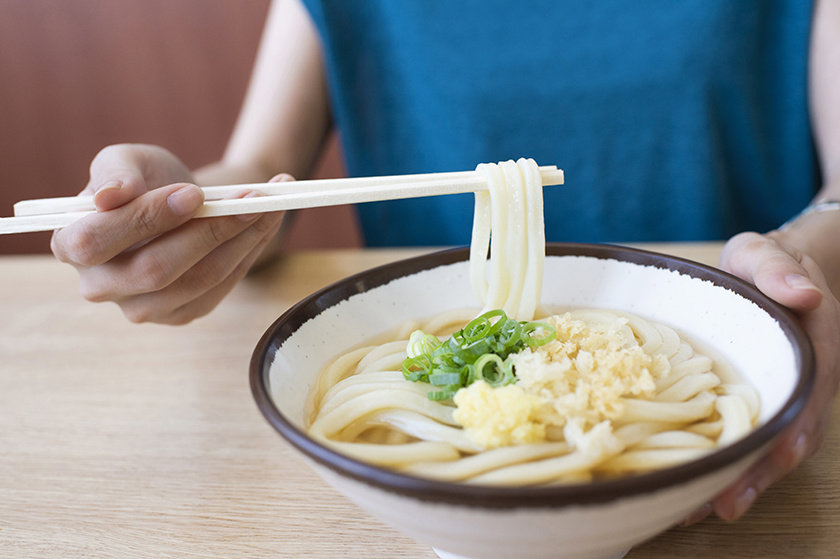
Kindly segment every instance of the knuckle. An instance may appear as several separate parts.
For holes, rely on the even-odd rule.
[[[74,263],[84,267],[92,267],[103,263],[103,255],[104,247],[100,239],[87,223],[81,222],[72,232],[64,231],[56,233],[51,242],[51,248],[53,252],[60,261]]]
[[[249,238],[252,245],[264,244],[277,235],[280,230],[284,220],[282,215],[268,214],[264,214],[250,224],[245,232]]]
[[[135,324],[149,323],[152,322],[162,323],[161,309],[154,305],[146,298],[140,297],[126,300],[118,303],[126,319]]]
[[[155,207],[143,205],[139,207],[137,211],[132,214],[132,222],[131,226],[141,235],[146,238],[154,236],[160,233],[159,219],[160,213]]]
[[[92,282],[83,279],[80,283],[80,294],[85,300],[96,303],[110,300],[105,291],[98,285]]]
[[[132,275],[136,284],[138,292],[144,293],[158,291],[169,285],[174,281],[175,272],[170,263],[166,260],[151,252],[147,252],[137,257],[132,267]]]
[[[127,306],[123,305],[122,310],[124,315],[131,323],[138,324],[152,322],[152,314],[147,310],[140,308],[136,308],[133,306]]]
[[[50,241],[50,250],[53,254],[60,262],[67,263],[69,262],[63,246],[60,240],[62,232],[61,230],[56,230],[52,235]]]
[[[255,221],[251,226],[253,230],[263,237],[277,232],[283,220],[283,215],[275,215],[269,214],[263,216]]]
[[[246,226],[238,218],[233,216],[229,217],[211,218],[202,220],[201,239],[197,245],[203,246],[205,251],[209,252],[214,249],[229,241],[241,233]]]
[[[185,325],[206,313],[198,311],[189,304],[173,309],[168,307],[162,308],[154,305],[150,305],[148,301],[132,301],[121,305],[122,311],[127,320],[135,324],[152,323],[163,324],[175,326]]]
[[[98,151],[92,160],[89,166],[89,171],[90,175],[94,174],[98,165],[101,165],[103,161],[108,159],[112,154],[117,153],[122,149],[120,145],[108,145]]]
[[[733,237],[734,244],[738,245],[742,250],[753,251],[757,251],[765,249],[768,245],[768,239],[761,235],[751,232],[739,233],[736,237]]]
[[[193,291],[197,293],[201,293],[213,288],[219,284],[226,278],[229,273],[229,269],[223,262],[218,259],[210,257],[206,257],[193,267],[190,273],[189,283]]]
[[[209,246],[218,246],[229,240],[231,235],[225,224],[232,220],[220,219],[209,219],[205,231],[205,235]]]

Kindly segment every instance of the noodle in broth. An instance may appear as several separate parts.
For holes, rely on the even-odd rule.
[[[323,443],[354,458],[419,476],[449,481],[501,485],[563,484],[650,471],[693,459],[744,436],[757,421],[760,403],[754,389],[719,373],[719,366],[671,328],[627,313],[597,309],[572,309],[552,313],[540,306],[545,244],[540,173],[535,161],[522,159],[477,167],[488,180],[489,191],[476,193],[475,218],[470,253],[470,282],[484,309],[457,309],[423,320],[410,320],[385,340],[342,354],[324,369],[311,396],[310,434]],[[522,325],[538,317],[542,328],[555,330],[557,339],[509,355],[516,382],[494,387],[481,379],[439,401],[431,398],[436,388],[426,382],[408,382],[403,363],[415,352],[412,331],[442,344],[479,314],[499,309]]]

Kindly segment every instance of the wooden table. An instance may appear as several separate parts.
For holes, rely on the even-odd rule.
[[[0,557],[7,558],[287,558],[435,558],[432,551],[373,519],[325,485],[263,419],[253,403],[248,384],[248,364],[252,350],[264,330],[284,309],[313,291],[351,273],[418,252],[403,250],[314,252],[293,254],[245,281],[209,316],[184,327],[130,324],[115,305],[86,303],[78,294],[76,271],[46,256],[0,257]],[[835,558],[840,556],[840,494],[838,490],[840,418],[837,411],[821,453],[763,496],[745,519],[731,525],[712,518],[690,528],[676,528],[631,551],[627,558]],[[653,247],[714,264],[720,245],[673,245]]]

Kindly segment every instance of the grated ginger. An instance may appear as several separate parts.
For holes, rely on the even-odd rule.
[[[494,388],[482,380],[473,383],[468,387],[460,389],[455,395],[454,400],[457,407],[452,417],[465,428],[473,442],[485,449],[521,444],[541,442],[545,440],[545,424],[539,417],[543,404],[539,397],[525,392],[522,388],[514,384]]]

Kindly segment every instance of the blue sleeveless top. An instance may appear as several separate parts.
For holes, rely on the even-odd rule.
[[[806,75],[812,2],[805,0],[597,0],[533,0],[520,2],[496,0],[304,0],[322,37],[334,117],[341,133],[349,173],[355,176],[469,170],[481,163],[526,157],[565,169],[566,185],[545,188],[546,238],[551,241],[616,242],[723,239],[743,230],[769,231],[808,203],[819,179],[808,116]],[[366,242],[371,246],[469,244],[474,196],[461,195],[361,204],[359,210]]]

